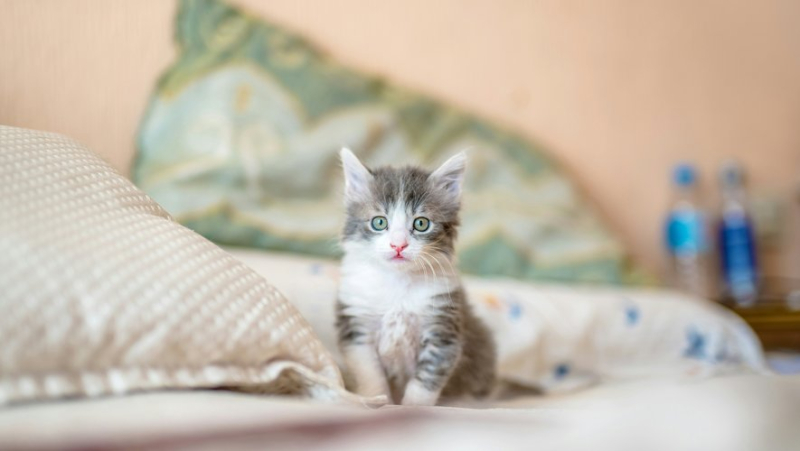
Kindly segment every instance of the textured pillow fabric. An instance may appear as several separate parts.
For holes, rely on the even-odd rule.
[[[494,125],[437,102],[342,67],[293,34],[214,0],[182,1],[177,20],[178,57],[159,82],[138,137],[138,155],[134,170],[135,182],[164,206],[176,219],[216,242],[328,256],[340,254],[336,244],[342,220],[341,179],[337,151],[342,144],[350,147],[368,164],[396,164],[414,161],[434,166],[458,150],[467,149],[471,159],[468,170],[459,253],[461,269],[474,274],[571,281],[618,282],[630,280],[623,249],[577,193],[571,181],[534,145]]]
[[[0,126],[0,404],[70,396],[93,396],[159,388],[239,387],[269,392],[303,392],[316,397],[344,396],[338,368],[299,313],[265,280],[213,244],[171,220],[163,209],[92,153],[73,141],[57,135]]]

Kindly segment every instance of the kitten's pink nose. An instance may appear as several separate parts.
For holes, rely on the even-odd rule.
[[[404,249],[408,247],[408,243],[406,242],[402,242],[401,244],[397,245],[390,243],[391,248],[395,250],[398,254],[399,255]]]

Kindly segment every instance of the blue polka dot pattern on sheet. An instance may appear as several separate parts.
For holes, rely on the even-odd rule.
[[[689,358],[700,359],[705,359],[706,355],[706,337],[694,328],[689,328],[686,333],[687,347],[684,351],[684,356]]]
[[[638,307],[633,305],[628,305],[630,306],[625,307],[625,321],[628,326],[635,326],[639,322],[640,318],[640,311]]]
[[[522,317],[523,311],[522,304],[517,296],[511,293],[505,293],[502,297],[504,303],[508,308],[508,315],[511,320],[517,320]]]
[[[570,367],[567,363],[563,363],[558,365],[554,368],[554,375],[556,379],[562,379],[566,377],[570,372]]]

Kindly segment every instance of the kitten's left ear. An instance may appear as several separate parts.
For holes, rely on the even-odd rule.
[[[462,151],[450,158],[431,174],[429,179],[446,192],[455,200],[460,199],[467,159],[466,153]]]

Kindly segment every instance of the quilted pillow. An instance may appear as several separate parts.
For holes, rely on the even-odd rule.
[[[465,187],[463,222],[458,249],[461,269],[473,274],[570,281],[619,282],[630,280],[623,248],[580,197],[569,179],[537,146],[497,126],[420,95],[387,84],[384,80],[359,74],[334,62],[298,36],[215,0],[182,1],[177,19],[178,58],[161,78],[140,129],[134,175],[136,183],[163,205],[177,220],[216,242],[338,257],[337,239],[342,221],[341,178],[337,152],[342,144],[352,148],[368,164],[417,162],[434,167],[457,150],[468,149],[471,159]]]
[[[57,135],[0,126],[0,347],[0,404],[51,398],[102,395],[157,388],[238,387],[267,392],[301,392],[317,398],[345,397],[338,368],[301,315],[265,280],[212,243],[171,220],[163,209],[92,153],[75,142]]]

